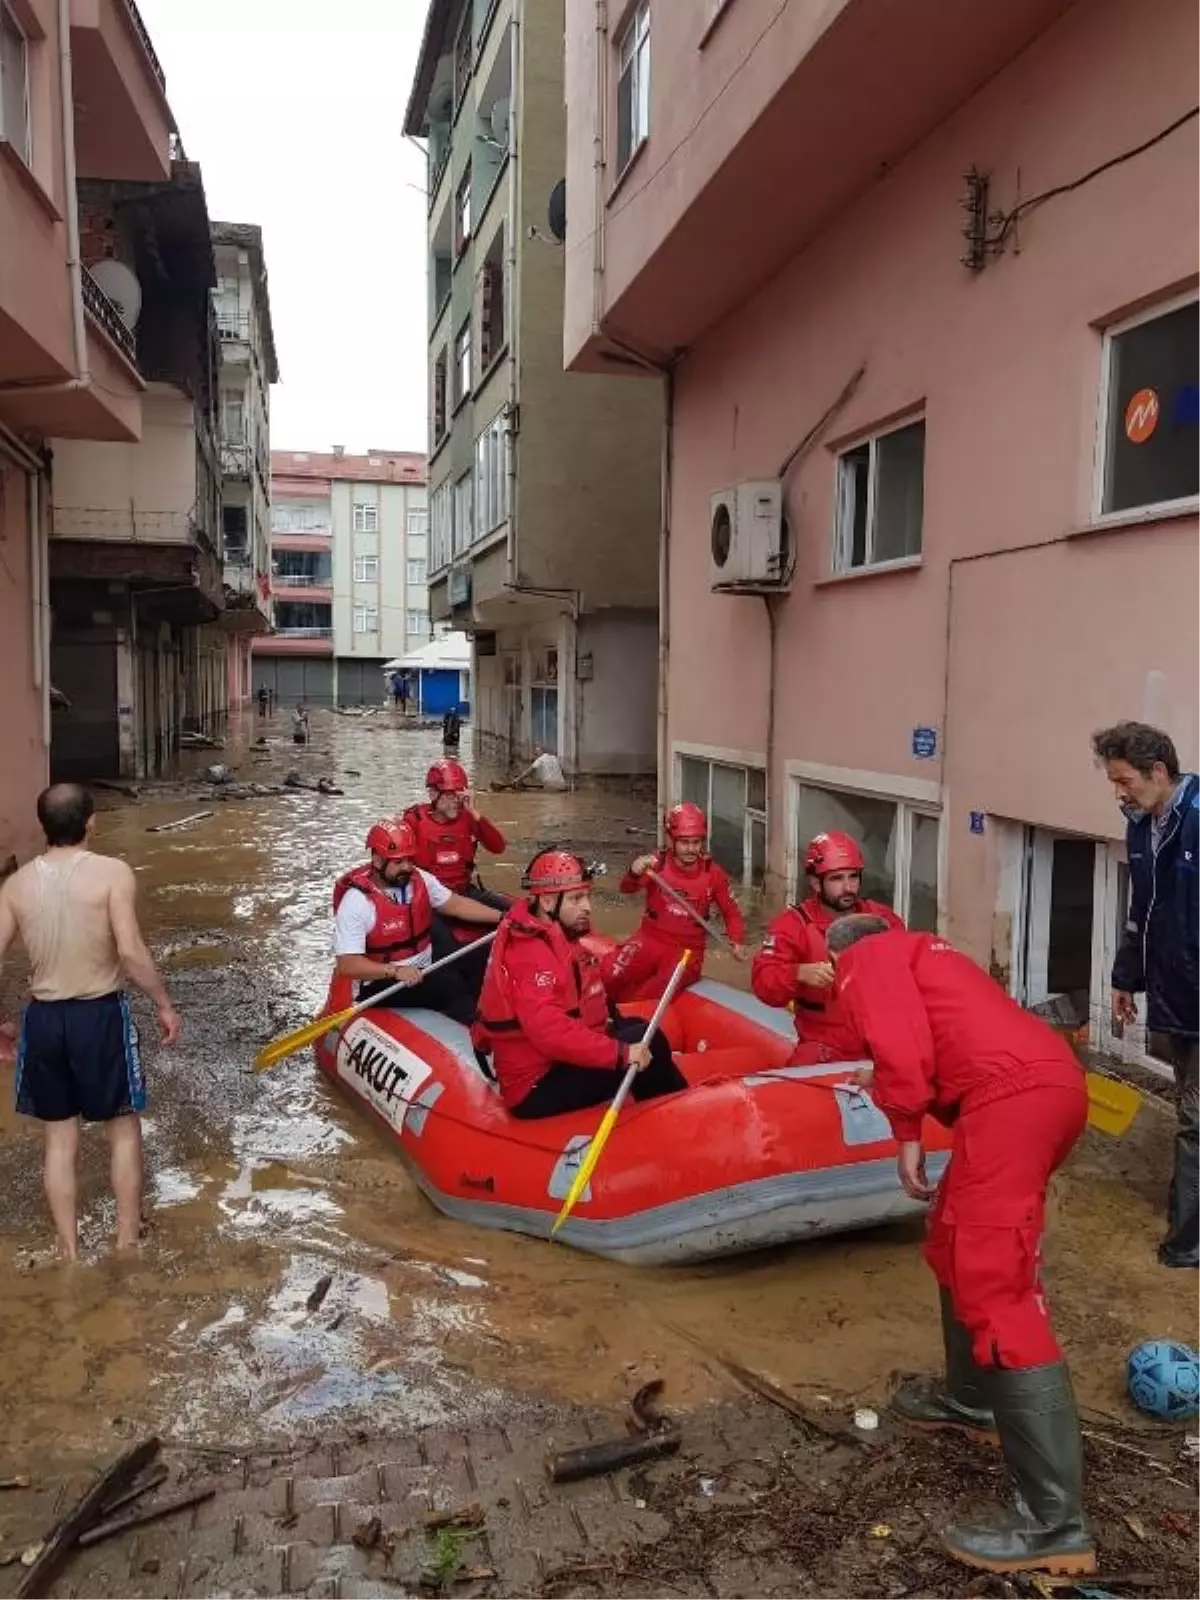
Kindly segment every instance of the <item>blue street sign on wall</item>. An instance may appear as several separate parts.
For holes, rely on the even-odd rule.
[[[931,759],[937,754],[937,731],[934,727],[922,726],[913,727],[911,738],[911,747],[913,756],[918,759]]]

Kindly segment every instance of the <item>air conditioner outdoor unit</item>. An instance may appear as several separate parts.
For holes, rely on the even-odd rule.
[[[785,590],[792,574],[787,525],[783,515],[781,482],[777,479],[743,481],[712,494],[710,523],[711,589],[717,592],[755,592]]]

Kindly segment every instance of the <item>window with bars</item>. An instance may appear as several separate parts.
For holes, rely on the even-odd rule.
[[[479,370],[481,375],[487,372],[505,346],[507,337],[506,320],[504,253],[504,231],[501,227],[490,247],[478,277]]]

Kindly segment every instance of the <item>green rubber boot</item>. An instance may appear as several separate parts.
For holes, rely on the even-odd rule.
[[[1000,1438],[989,1402],[985,1371],[974,1362],[971,1335],[955,1318],[949,1294],[944,1288],[940,1292],[946,1376],[940,1384],[924,1379],[909,1380],[899,1386],[891,1401],[891,1409],[905,1423],[921,1429],[955,1431],[993,1447],[999,1447]]]
[[[1066,1575],[1090,1574],[1096,1570],[1096,1552],[1082,1508],[1082,1440],[1077,1412],[1066,1365],[1062,1361],[1029,1369],[992,1371],[988,1379],[1004,1456],[1018,1490],[1015,1508],[997,1508],[994,1517],[954,1524],[941,1536],[949,1553],[968,1566],[1001,1573],[1037,1571]]]

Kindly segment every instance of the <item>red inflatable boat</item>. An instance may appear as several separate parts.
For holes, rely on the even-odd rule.
[[[897,1181],[894,1146],[886,1120],[863,1091],[842,1087],[853,1064],[786,1067],[795,1037],[788,1016],[720,983],[704,980],[672,1003],[664,1027],[691,1090],[664,1099],[626,1106],[584,1195],[557,1238],[582,1249],[625,1262],[652,1265],[696,1261],[890,1221],[923,1209],[904,1195]],[[323,1037],[315,1047],[320,1069],[374,1113],[399,1146],[420,1188],[441,1212],[466,1222],[546,1237],[604,1108],[526,1123],[512,1118],[477,1064],[466,1029],[435,1012],[376,1009]],[[938,1124],[926,1123],[929,1176],[936,1180],[948,1157],[949,1135]],[[326,1006],[332,1012],[352,1001],[349,981],[334,978]],[[651,1006],[629,1006],[626,1012],[648,1016]]]

